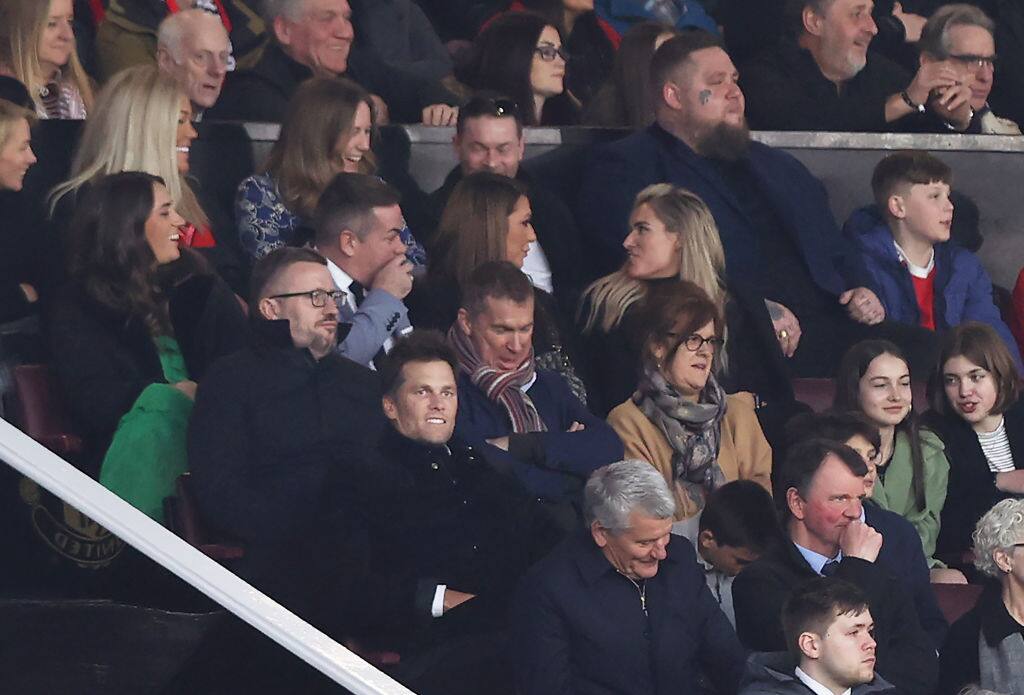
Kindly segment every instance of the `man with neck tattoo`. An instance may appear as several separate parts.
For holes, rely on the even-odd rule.
[[[853,246],[843,237],[831,213],[824,187],[799,161],[784,152],[751,141],[738,72],[716,36],[693,31],[665,42],[655,53],[650,67],[656,119],[647,129],[596,149],[583,173],[576,215],[582,229],[592,230],[595,252],[609,272],[622,265],[628,218],[636,193],[652,183],[667,182],[687,189],[700,196],[712,211],[725,254],[727,283],[751,285],[765,298],[780,347],[795,376],[831,377],[846,346],[866,338],[883,336],[904,348],[914,371],[923,375],[931,365],[935,342],[926,330],[885,321],[885,309],[870,286],[867,272]]]
[[[709,590],[689,540],[670,534],[676,503],[662,475],[645,461],[627,460],[606,465],[592,473],[584,491],[584,513],[587,525],[532,569],[523,580],[512,611],[514,668],[520,695],[546,695],[552,693],[647,695],[654,693],[704,693],[702,674],[713,683],[713,693],[735,694],[746,657],[731,626]]]

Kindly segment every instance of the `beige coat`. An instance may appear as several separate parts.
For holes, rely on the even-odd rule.
[[[726,481],[753,480],[771,492],[772,452],[756,417],[752,394],[744,392],[727,396],[725,415],[723,419],[718,460]],[[608,419],[609,423],[625,444],[625,457],[646,460],[661,472],[673,493],[677,507],[675,521],[690,517],[700,510],[688,496],[684,486],[676,481],[672,464],[672,449],[667,439],[658,427],[646,417],[630,399],[611,410]]]

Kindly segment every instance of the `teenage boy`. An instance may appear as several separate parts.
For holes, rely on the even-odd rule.
[[[771,496],[762,486],[751,480],[736,480],[716,489],[708,495],[702,513],[673,524],[673,533],[686,537],[696,547],[698,560],[712,594],[731,623],[735,628],[735,616],[732,597],[732,582],[742,569],[759,558],[770,545],[780,540],[781,533]]]
[[[837,578],[818,578],[796,589],[784,605],[782,615],[788,653],[763,653],[752,656],[748,663],[748,676],[740,695],[810,695],[814,694],[857,695],[895,693],[893,686],[874,673],[876,644],[873,637],[873,621],[866,596],[854,585]]]
[[[926,152],[904,151],[887,156],[876,167],[871,178],[876,207],[856,211],[847,223],[846,231],[857,244],[875,290],[890,320],[917,325],[936,331],[943,331],[966,321],[980,321],[991,325],[1002,337],[1020,366],[1021,358],[1013,337],[993,302],[991,281],[978,259],[969,251],[949,241],[954,208],[949,196],[952,171],[946,164]]]

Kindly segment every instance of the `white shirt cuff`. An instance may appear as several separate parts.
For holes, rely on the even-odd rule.
[[[431,608],[431,613],[432,617],[437,618],[441,617],[444,612],[444,597],[446,589],[446,585],[442,584],[437,585],[437,586]]]

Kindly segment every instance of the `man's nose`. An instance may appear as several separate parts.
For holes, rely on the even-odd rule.
[[[667,555],[667,549],[668,539],[655,543],[652,553],[653,559],[662,560],[666,559]]]
[[[878,33],[878,28],[876,23],[871,15],[867,15],[863,28],[869,33],[873,36]]]
[[[860,498],[855,498],[848,504],[846,509],[844,512],[845,516],[852,519],[859,519],[862,512],[862,504]]]

